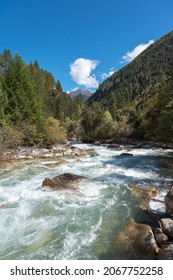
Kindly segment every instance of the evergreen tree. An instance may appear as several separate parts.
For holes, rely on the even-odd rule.
[[[34,81],[37,95],[38,95],[40,103],[41,103],[42,109],[46,117],[52,116],[53,118],[56,114],[56,97],[57,93],[54,87],[55,87],[55,82],[54,78],[51,73],[48,72],[41,69],[38,62],[36,61],[35,60],[34,64],[30,63],[29,67],[31,74],[32,77]]]
[[[2,89],[2,84],[0,81],[0,125],[5,123],[6,116],[5,115],[5,110],[7,106],[8,102],[6,91],[5,93]]]
[[[97,135],[104,121],[103,115],[103,111],[97,102],[92,105],[92,107],[85,106],[82,111],[81,118],[81,123],[84,133],[84,138],[93,139],[97,139]]]
[[[35,123],[39,123],[41,120],[41,109],[37,97],[34,83],[31,77],[30,73],[26,64],[24,63],[19,55],[15,55],[14,59],[11,62],[5,76],[4,84],[5,90],[7,94],[8,100],[8,104],[6,108],[6,115],[7,113],[11,122],[15,124],[19,124],[23,122],[27,122],[31,124]]]
[[[5,74],[7,71],[12,60],[12,56],[10,50],[4,50],[3,55],[1,52],[0,55],[0,73],[1,75],[5,75]]]
[[[56,90],[59,92],[57,93],[62,93],[63,91],[60,81],[58,80],[56,83]]]

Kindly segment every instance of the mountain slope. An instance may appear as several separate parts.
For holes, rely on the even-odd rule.
[[[93,93],[91,91],[87,90],[76,89],[78,90],[75,90],[69,93],[69,95],[70,95],[72,99],[74,99],[79,96],[81,96],[81,97],[84,101],[88,100],[88,99]]]
[[[173,31],[171,31],[151,45],[130,63],[115,73],[101,84],[96,92],[88,99],[88,104],[90,104],[94,101],[97,101],[102,104],[105,108],[109,109],[110,103],[112,97],[116,105],[116,109],[121,108],[125,105],[131,103],[134,99],[143,98],[149,98],[148,94],[151,95],[151,88],[152,90],[152,94],[154,94],[155,89],[158,84],[163,76],[168,72],[170,63],[173,62]]]

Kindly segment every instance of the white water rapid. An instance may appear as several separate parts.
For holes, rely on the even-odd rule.
[[[173,180],[172,172],[167,169],[166,165],[167,161],[172,160],[172,152],[167,150],[159,151],[152,149],[133,149],[129,152],[134,156],[129,156],[119,157],[120,153],[127,152],[114,149],[109,149],[105,147],[85,144],[76,144],[77,147],[86,149],[94,148],[97,155],[78,158],[63,158],[67,161],[57,165],[58,159],[44,159],[27,162],[12,164],[0,169],[0,259],[112,259],[125,259],[133,257],[121,254],[115,244],[116,236],[132,216],[141,223],[146,218],[135,204],[133,193],[128,186],[129,183],[136,183],[140,186],[148,186],[155,185],[158,189],[160,194],[165,194]],[[66,172],[68,172],[87,177],[77,183],[79,190],[83,195],[67,190],[53,191],[42,186],[42,182],[46,176],[50,178]],[[153,207],[157,207],[153,202]]]

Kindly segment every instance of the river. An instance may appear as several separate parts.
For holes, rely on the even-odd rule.
[[[113,149],[109,149],[105,147],[79,143],[75,146],[84,149],[94,148],[96,153],[92,156],[76,158],[64,158],[66,162],[58,164],[58,159],[42,159],[15,163],[0,169],[0,259],[48,259],[68,259],[88,260],[101,259],[133,259],[140,258],[140,256],[128,254],[119,249],[116,245],[116,238],[119,233],[127,223],[132,216],[137,222],[145,222],[146,217],[136,205],[133,193],[128,186],[129,183],[136,183],[140,186],[149,186],[153,185],[157,187],[159,194],[165,195],[173,181],[173,175],[171,169],[167,168],[173,163],[173,153],[169,150],[156,150],[151,148],[145,149],[133,149],[129,152],[134,156],[129,156],[119,157],[120,154],[127,151]],[[83,195],[68,190],[53,191],[42,186],[42,182],[46,176],[50,178],[66,172],[73,173],[87,177],[77,183],[79,190]]]

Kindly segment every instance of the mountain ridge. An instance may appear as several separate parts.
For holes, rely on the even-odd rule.
[[[142,94],[146,93],[149,87],[155,87],[160,81],[163,76],[166,75],[169,69],[169,65],[173,60],[173,31],[171,31],[163,36],[151,45],[140,54],[131,62],[125,66],[108,78],[103,82],[92,96],[88,99],[88,104],[95,102],[101,103],[104,107],[109,109],[109,97],[113,94],[116,101],[117,108],[121,108],[124,103],[128,103],[131,102]]]

